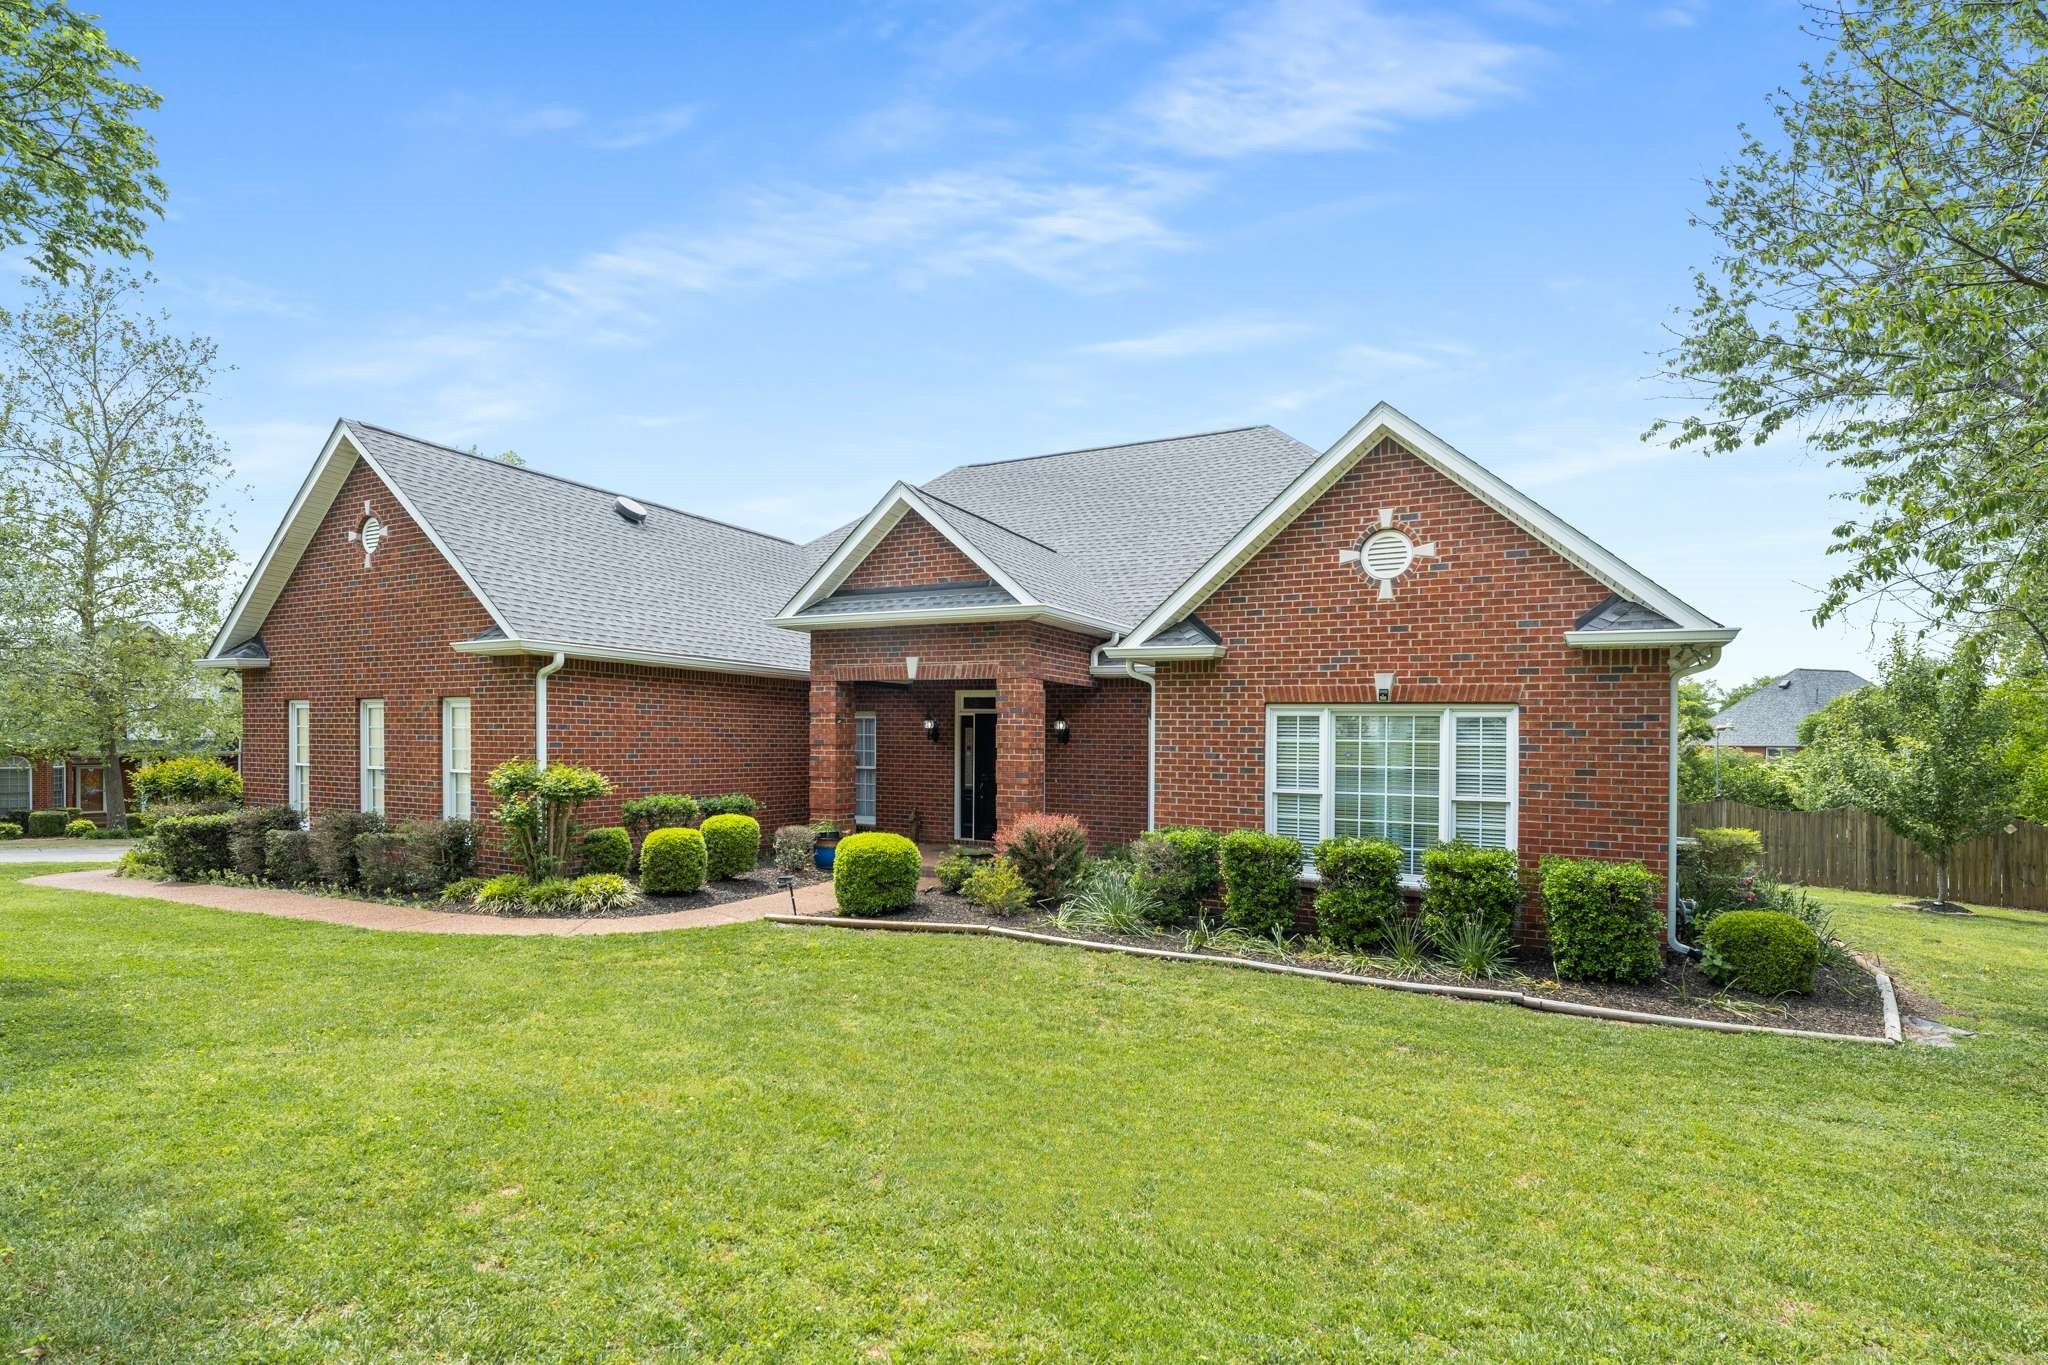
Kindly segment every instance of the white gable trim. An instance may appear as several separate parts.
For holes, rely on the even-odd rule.
[[[1640,632],[1662,643],[1693,632],[1722,632],[1724,628],[1384,401],[1373,408],[1131,632],[1121,649],[1135,655],[1152,635],[1197,608],[1387,436],[1591,576],[1621,595],[1654,609],[1678,625],[1678,632]]]
[[[790,628],[808,628],[814,622],[797,623],[798,613],[830,596],[909,513],[915,512],[1011,596],[1018,606],[1043,611],[1047,607],[997,566],[910,486],[899,481],[893,486],[825,562],[772,619],[772,624]]]
[[[366,463],[506,636],[516,634],[485,593],[395,481],[347,434],[346,423],[338,421],[207,653],[214,658],[258,635],[265,618],[299,563],[357,460]]]

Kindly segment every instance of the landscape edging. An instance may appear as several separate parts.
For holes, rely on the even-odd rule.
[[[946,933],[980,935],[1164,960],[1197,962],[1347,984],[1491,1003],[1514,1004],[1537,1011],[1613,1021],[1684,1028],[1725,1033],[1755,1033],[1813,1040],[1893,1045],[1901,1043],[1895,994],[1889,975],[1872,968],[1885,1011],[1884,1036],[1859,1035],[1657,1014],[1556,1000],[1511,990],[1429,983],[1363,976],[1216,954],[1204,954],[1059,936],[989,925],[926,921],[900,921],[778,913],[762,917],[769,923],[908,933]]]

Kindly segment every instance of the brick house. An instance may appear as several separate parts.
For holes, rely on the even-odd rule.
[[[484,773],[503,759],[535,753],[597,766],[628,796],[658,790],[752,792],[768,825],[822,818],[940,841],[982,839],[1027,810],[1071,811],[1105,844],[1166,824],[1272,828],[1310,843],[1335,833],[1365,833],[1401,844],[1414,874],[1421,848],[1452,835],[1516,850],[1525,866],[1552,852],[1639,860],[1666,871],[1675,816],[1674,709],[1677,678],[1711,666],[1735,636],[1385,403],[1320,453],[1267,426],[958,467],[918,487],[898,483],[856,523],[801,545],[348,421],[338,424],[215,642],[209,663],[244,673],[243,770],[251,799],[422,816],[481,813]]]

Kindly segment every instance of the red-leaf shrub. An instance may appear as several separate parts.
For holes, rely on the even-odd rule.
[[[1055,902],[1063,897],[1066,887],[1079,875],[1085,860],[1088,842],[1087,828],[1074,816],[1030,812],[997,831],[996,842],[999,853],[1010,861],[1038,901]]]

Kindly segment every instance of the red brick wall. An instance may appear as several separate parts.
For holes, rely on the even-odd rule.
[[[1270,701],[1371,701],[1375,672],[1394,672],[1394,701],[1495,701],[1520,703],[1520,858],[1529,868],[1545,853],[1643,860],[1661,873],[1666,842],[1669,684],[1665,651],[1589,652],[1568,648],[1561,637],[1608,589],[1390,441],[1362,461],[1199,608],[1202,619],[1227,645],[1220,661],[1161,665],[1158,671],[1158,822],[1228,829],[1264,826],[1264,709]],[[1417,544],[1435,540],[1439,553],[1398,579],[1392,601],[1377,600],[1377,584],[1337,557],[1376,525],[1380,508],[1390,508]]]
[[[1084,689],[1055,685],[1047,689],[1048,718],[1066,717],[1071,737],[1066,743],[1052,742],[1047,749],[1047,802],[1053,811],[1077,815],[1087,826],[1096,847],[1133,840],[1145,827],[1147,788],[1147,732],[1151,689],[1132,680],[1101,680],[1094,688]]]
[[[875,546],[840,586],[849,589],[890,588],[988,582],[990,575],[915,512],[906,512],[897,525]]]

